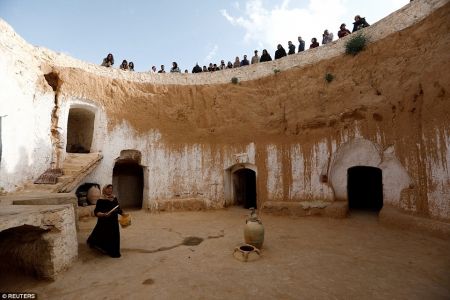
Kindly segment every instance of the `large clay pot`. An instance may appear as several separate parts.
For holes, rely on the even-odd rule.
[[[88,190],[87,194],[87,198],[88,202],[92,205],[95,205],[98,199],[100,199],[101,195],[101,193],[98,187],[94,186],[93,186]]]
[[[246,224],[244,228],[244,235],[245,243],[249,244],[259,249],[261,249],[264,241],[264,226],[263,226],[261,221],[258,217],[256,213],[254,208],[251,208],[251,212],[250,217],[246,220]]]

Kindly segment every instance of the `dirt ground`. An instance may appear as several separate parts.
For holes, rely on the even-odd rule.
[[[85,242],[96,221],[93,217],[80,222],[79,241],[79,259],[69,270],[63,273],[53,282],[40,281],[20,275],[4,274],[0,277],[0,291],[18,291],[37,292],[39,299],[450,299],[450,242],[415,233],[385,227],[379,224],[376,215],[365,213],[353,213],[348,219],[331,219],[316,217],[295,218],[263,215],[262,219],[266,232],[262,255],[259,260],[245,263],[237,260],[232,255],[234,248],[242,242],[246,211],[237,207],[219,211],[148,214],[142,211],[133,212],[133,225],[121,230],[122,257],[118,259],[109,258],[87,247]],[[203,242],[196,246],[178,246],[186,236],[203,237]]]

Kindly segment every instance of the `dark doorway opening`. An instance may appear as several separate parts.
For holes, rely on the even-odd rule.
[[[114,194],[118,197],[121,207],[126,208],[142,208],[144,179],[143,171],[143,167],[134,161],[118,161],[115,165],[113,171],[113,178]]]
[[[240,169],[233,173],[233,177],[234,201],[237,205],[241,205],[245,208],[250,208],[252,207],[257,208],[256,193],[256,174],[254,170],[248,169]]]
[[[375,212],[380,211],[383,206],[383,193],[382,174],[382,170],[374,167],[358,166],[347,169],[347,175],[348,179],[347,184],[347,189],[349,205],[349,209],[354,210],[376,211]]]
[[[42,235],[50,230],[47,230],[29,225],[23,225],[21,226],[7,229],[0,232],[0,274],[17,275],[25,273],[26,274],[38,277],[48,275],[42,273],[49,269],[49,265],[52,259],[50,253],[50,247],[54,246]]]
[[[93,137],[94,127],[95,114],[88,110],[80,108],[71,108],[69,112],[67,128],[67,137],[66,152],[71,153],[89,153],[91,146]]]

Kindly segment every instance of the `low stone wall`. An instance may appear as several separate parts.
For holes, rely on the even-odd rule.
[[[0,197],[0,201],[3,203],[8,203],[14,205],[52,205],[69,204],[73,206],[75,215],[75,222],[77,230],[78,228],[78,213],[77,209],[78,205],[77,198],[75,194],[69,193],[48,193],[38,194],[32,193],[34,194],[14,194],[2,197]]]
[[[73,206],[69,204],[63,205],[2,205],[0,215],[0,267],[6,271],[12,268],[40,278],[49,279],[55,279],[58,274],[69,267],[78,255],[78,245]]]

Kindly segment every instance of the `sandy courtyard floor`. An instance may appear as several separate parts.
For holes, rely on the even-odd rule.
[[[0,281],[0,291],[37,292],[39,299],[450,299],[450,242],[414,233],[389,228],[379,225],[375,215],[359,213],[342,220],[315,217],[295,218],[262,215],[266,233],[262,256],[258,261],[244,263],[235,259],[232,254],[235,247],[243,241],[243,228],[247,211],[238,207],[220,211],[149,214],[142,212],[133,212],[133,225],[121,231],[122,258],[116,259],[106,257],[87,247],[85,241],[97,221],[93,218],[80,222],[79,241],[79,259],[69,270],[63,273],[53,282],[38,281],[32,278],[19,275],[2,274]],[[176,246],[189,236],[204,238],[203,242],[196,246]]]

